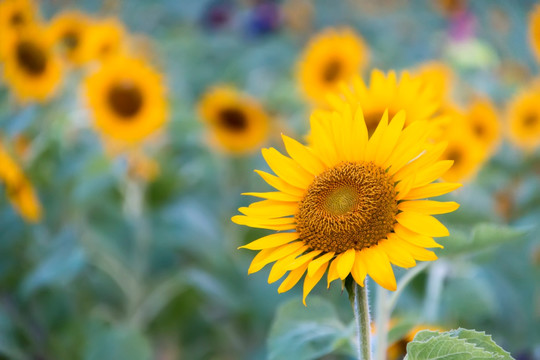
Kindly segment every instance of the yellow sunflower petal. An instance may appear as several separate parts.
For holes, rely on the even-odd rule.
[[[293,270],[308,263],[311,260],[323,252],[320,250],[314,250],[298,257],[287,266],[287,270]]]
[[[334,252],[330,252],[324,254],[318,258],[314,260],[311,261],[308,267],[308,276],[313,276],[314,273],[322,266],[327,263],[333,258],[334,254]]]
[[[441,142],[429,147],[424,153],[413,161],[407,164],[401,168],[394,174],[394,178],[398,180],[416,173],[419,171],[432,164],[441,156],[448,145],[448,142]],[[394,173],[392,168],[390,173]]]
[[[364,160],[365,156],[365,150],[367,146],[368,140],[368,133],[367,128],[362,110],[359,108],[354,115],[353,126],[352,133],[355,140],[355,145],[353,148],[353,160],[358,162]]]
[[[313,143],[318,145],[315,148],[315,149],[320,157],[327,167],[331,167],[338,163],[338,160],[335,149],[335,145],[333,144],[333,140],[329,137],[327,129],[325,128],[321,119],[317,118],[314,113],[310,119],[311,125],[311,135],[313,139]]]
[[[337,269],[339,277],[343,280],[349,275],[353,266],[355,259],[355,249],[350,249],[340,255],[333,261],[337,262]]]
[[[250,274],[258,271],[268,264],[272,262],[290,255],[294,253],[303,252],[307,248],[302,241],[298,241],[292,243],[286,244],[276,248],[266,249],[260,251],[254,258],[248,270],[248,274]]]
[[[302,167],[313,175],[317,175],[324,171],[325,166],[319,158],[313,153],[311,149],[301,144],[297,141],[287,136],[283,135],[282,136],[287,152],[291,157],[294,160]]]
[[[304,189],[310,185],[313,179],[313,175],[308,172],[293,160],[281,154],[280,152],[273,148],[263,149],[262,154],[268,164],[275,174],[288,183],[296,187]]]
[[[383,165],[386,160],[388,159],[395,147],[402,132],[403,127],[405,123],[405,111],[401,111],[393,117],[391,121],[386,130],[382,136],[381,145],[375,157],[375,163],[379,165]]]
[[[281,192],[250,192],[246,193],[242,193],[242,195],[252,196],[266,199],[271,200],[280,201],[284,201],[297,202],[301,200],[301,197]]]
[[[393,240],[392,234],[388,234],[388,239],[383,240],[378,243],[378,247],[384,250],[389,259],[391,263],[401,267],[406,268],[414,267],[416,264],[416,262],[412,256],[408,253]]]
[[[413,256],[415,260],[424,261],[432,261],[438,259],[435,253],[422,247],[412,244],[396,236],[392,240],[401,248],[403,252],[406,252]]]
[[[320,267],[318,269],[314,274],[310,275],[309,274],[309,270],[308,268],[308,273],[304,281],[303,292],[303,303],[306,307],[307,306],[305,300],[308,295],[314,287],[320,280],[324,274],[328,266],[328,262],[326,262]]]
[[[289,290],[297,284],[306,271],[308,266],[309,265],[305,264],[301,266],[291,271],[290,271],[289,275],[285,278],[281,284],[278,289],[278,293],[282,293],[287,291]]]
[[[264,249],[277,247],[286,244],[299,238],[298,233],[294,232],[290,232],[286,233],[277,233],[266,236],[254,241],[247,244],[238,248],[243,248],[251,250],[260,250]]]
[[[438,179],[451,168],[454,162],[453,160],[443,160],[438,162],[416,173],[416,179],[414,187],[419,187],[430,183]]]
[[[428,132],[426,128],[428,125],[427,121],[416,121],[404,129],[395,147],[395,149],[388,159],[384,162],[383,167],[386,168],[390,167],[389,174],[393,175],[408,163],[415,158],[424,150]]]
[[[424,186],[412,189],[409,192],[402,200],[414,200],[419,199],[439,196],[450,192],[462,186],[462,184],[456,183],[432,183]]]
[[[270,200],[266,200],[254,203],[253,203],[247,207],[242,207],[238,210],[243,214],[247,216],[256,217],[260,217],[275,218],[294,215],[298,210],[298,203],[294,202],[282,202]]]
[[[406,196],[410,191],[417,178],[413,175],[401,180],[395,187],[397,195],[396,196],[396,200],[401,200],[406,197]]]
[[[398,204],[398,209],[402,211],[411,211],[423,214],[433,215],[438,214],[443,214],[455,211],[459,208],[459,204],[455,202],[442,202],[430,200],[418,200],[414,201],[403,201]]]
[[[396,217],[396,221],[400,224],[409,229],[420,234],[429,236],[438,237],[442,237],[450,235],[447,228],[435,218],[429,215],[422,214],[413,212],[400,212]]]
[[[286,225],[293,224],[295,220],[293,217],[283,218],[270,219],[266,218],[260,218],[250,217],[242,215],[237,215],[233,217],[232,216],[231,220],[236,223],[240,225],[244,225],[254,227],[267,226],[282,225]]]
[[[281,192],[297,197],[295,198],[300,200],[303,195],[305,190],[293,186],[284,181],[280,178],[260,170],[254,170],[258,174],[270,185]]]
[[[388,290],[395,291],[397,286],[394,274],[389,260],[384,250],[378,248],[378,246],[374,246],[362,250],[363,255],[363,259],[366,265],[367,272],[372,279],[380,285]]]
[[[272,267],[270,273],[269,272],[268,283],[270,284],[275,282],[282,278],[287,272],[287,265],[295,258],[296,254],[293,253],[293,254],[281,259],[276,261]]]
[[[331,283],[331,282],[339,278],[339,275],[337,271],[337,262],[335,260],[331,261],[328,271],[327,278],[327,287],[328,289]]]
[[[437,247],[438,248],[443,248],[443,246],[435,242],[433,238],[428,236],[419,234],[408,229],[398,223],[399,224],[395,224],[394,229],[395,234],[400,238],[412,244],[420,247],[429,248]]]
[[[376,155],[382,142],[384,134],[388,125],[388,111],[386,110],[383,115],[375,131],[369,140],[367,145],[365,159],[367,161],[371,161],[375,160]]]
[[[362,251],[356,250],[355,259],[355,261],[351,270],[351,274],[358,285],[359,284],[360,286],[364,286],[364,281],[367,274],[367,270],[363,256]]]

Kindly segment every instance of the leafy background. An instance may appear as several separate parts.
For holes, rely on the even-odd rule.
[[[218,82],[232,83],[260,99],[274,118],[275,135],[268,143],[282,149],[276,138],[280,131],[301,138],[305,132],[310,109],[300,96],[293,75],[295,60],[311,34],[329,25],[350,25],[363,35],[372,50],[371,66],[386,70],[413,67],[425,60],[442,59],[460,76],[458,100],[473,90],[485,93],[497,102],[503,119],[504,104],[539,71],[526,42],[527,15],[534,1],[477,0],[468,5],[477,22],[473,52],[465,54],[448,39],[452,22],[429,1],[314,1],[310,30],[304,33],[293,32],[285,22],[269,25],[252,1],[77,1],[42,1],[41,5],[45,18],[70,7],[96,14],[118,15],[130,31],[151,38],[152,59],[166,77],[171,109],[165,140],[154,153],[162,171],[157,178],[139,190],[128,182],[126,161],[108,157],[89,123],[78,89],[81,74],[71,73],[60,96],[46,105],[15,106],[7,88],[0,86],[0,130],[7,139],[22,134],[32,139],[31,153],[24,168],[37,189],[46,214],[39,225],[28,225],[14,212],[2,191],[0,198],[0,359],[251,359],[346,359],[351,357],[351,315],[347,297],[336,284],[329,290],[319,285],[308,299],[307,309],[301,304],[299,288],[278,296],[276,284],[267,285],[268,269],[247,277],[247,269],[253,253],[235,248],[265,233],[233,225],[229,218],[247,201],[238,194],[265,187],[251,169],[267,169],[260,154],[236,158],[211,150],[205,142],[205,130],[195,114],[194,104],[208,87]],[[505,142],[473,182],[466,185],[454,196],[462,207],[455,213],[440,218],[450,227],[451,237],[442,240],[441,259],[415,278],[399,299],[395,313],[397,325],[391,339],[399,339],[413,324],[429,322],[445,329],[461,327],[486,331],[517,359],[540,359],[540,190],[540,154],[524,154]],[[220,3],[230,12],[230,20],[225,27],[213,28],[208,22],[208,11]],[[142,212],[133,211],[132,191],[143,191]],[[501,213],[501,195],[511,203],[510,213]],[[279,12],[283,3],[267,1]]]

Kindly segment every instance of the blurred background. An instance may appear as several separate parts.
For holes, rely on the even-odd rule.
[[[301,288],[279,295],[276,284],[267,284],[268,268],[248,277],[247,270],[254,253],[236,248],[269,232],[236,226],[229,219],[250,201],[241,192],[270,190],[252,169],[269,170],[258,150],[266,145],[281,149],[280,132],[304,141],[314,104],[303,93],[296,75],[299,61],[311,38],[328,27],[349,27],[363,40],[369,55],[362,77],[368,82],[371,69],[418,72],[429,63],[443,79],[445,108],[470,118],[475,100],[481,98],[489,104],[488,127],[496,129],[494,140],[482,151],[467,143],[464,154],[482,153],[454,178],[465,185],[449,198],[460,203],[460,210],[440,218],[451,230],[438,261],[417,276],[400,297],[391,324],[389,360],[403,357],[407,337],[417,326],[444,329],[463,327],[486,331],[517,359],[540,359],[540,132],[540,94],[534,79],[538,74],[534,40],[529,35],[535,1],[475,0],[387,0],[381,1],[237,0],[133,0],[29,1],[1,0],[0,58],[3,70],[0,85],[0,359],[352,359],[350,304],[338,286],[317,285],[306,309],[301,303]],[[132,130],[112,124],[99,99],[99,87],[123,71],[144,89],[135,95],[124,88],[117,105],[128,113],[133,110],[125,101],[143,96],[144,115],[152,124]],[[243,140],[220,132],[205,111],[222,101],[243,104],[265,130]],[[526,111],[523,131],[511,136],[512,121]],[[34,77],[19,76],[10,56],[19,60]],[[134,61],[103,54],[113,47]],[[106,45],[98,55],[92,41]],[[26,28],[14,13],[26,15]],[[31,50],[40,45],[41,58]],[[398,277],[406,271],[395,269]]]

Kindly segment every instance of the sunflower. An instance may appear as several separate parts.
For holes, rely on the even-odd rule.
[[[33,2],[29,0],[4,0],[0,2],[0,36],[3,40],[8,33],[17,31],[35,22],[37,15],[37,10]]]
[[[133,144],[139,142],[160,128],[167,119],[168,105],[165,95],[166,90],[164,86],[162,76],[147,64],[139,59],[119,56],[103,63],[103,65],[85,79],[84,84],[85,95],[97,129],[105,135],[127,144]]]
[[[30,222],[38,222],[41,218],[41,207],[34,190],[31,184],[24,175],[19,167],[0,144],[0,181],[4,182],[6,186],[6,193],[12,204],[23,217]]]
[[[488,149],[492,149],[498,142],[501,134],[500,125],[498,120],[497,111],[495,107],[489,99],[485,98],[481,98],[473,101],[471,105],[470,105],[466,114],[466,122],[470,127],[475,138]]]
[[[533,52],[537,60],[540,61],[540,5],[537,4],[531,11],[529,19],[529,42]]]
[[[455,164],[442,177],[444,180],[453,182],[471,180],[487,158],[488,150],[483,142],[479,140],[473,129],[470,122],[467,121],[467,114],[460,109],[454,108],[447,111],[452,111],[453,122],[446,130],[443,138],[448,144],[448,145],[440,158],[447,160],[452,160]]]
[[[348,28],[336,29],[331,28],[325,30],[312,39],[302,54],[297,66],[297,77],[301,88],[306,97],[316,104],[326,104],[326,94],[330,91],[335,91],[341,82],[347,82],[363,68],[367,65],[368,59],[368,50],[363,39],[352,30]]]
[[[203,96],[198,105],[198,111],[201,118],[206,123],[210,130],[211,141],[215,143],[226,151],[237,154],[250,152],[260,147],[267,137],[269,130],[269,118],[261,105],[253,98],[240,92],[232,87],[220,85],[215,87],[209,91]]]
[[[109,18],[97,21],[88,28],[83,46],[83,52],[87,54],[92,59],[100,60],[102,61],[120,53],[124,44],[125,31],[121,22],[114,18]]]
[[[42,28],[35,26],[26,28],[16,35],[4,39],[10,43],[6,45],[6,54],[4,66],[4,77],[6,82],[21,101],[44,101],[52,97],[60,85],[62,77],[62,65],[60,59],[56,56],[52,50],[51,43]]]
[[[403,72],[398,82],[395,71],[390,71],[386,76],[381,70],[372,70],[369,87],[364,82],[359,75],[352,78],[352,87],[342,86],[340,88],[348,102],[362,108],[369,134],[373,133],[386,109],[390,118],[403,109],[407,115],[406,126],[416,121],[428,120],[440,122],[443,118],[436,118],[435,114],[440,106],[434,87],[426,83],[423,78],[410,76],[408,72]],[[339,96],[333,94],[328,97],[333,108],[340,108],[343,101]]]
[[[290,158],[271,148],[262,150],[263,157],[277,176],[261,171],[256,172],[278,191],[245,193],[265,200],[238,209],[243,215],[233,216],[232,221],[238,224],[278,231],[241,247],[260,251],[253,260],[248,272],[252,273],[275,261],[267,281],[275,282],[289,272],[277,292],[289,291],[305,274],[303,286],[303,301],[327,271],[327,285],[339,278],[343,280],[350,275],[362,287],[367,274],[385,289],[396,290],[396,281],[391,264],[407,268],[415,266],[417,260],[423,261],[436,260],[436,254],[425,248],[442,247],[432,238],[447,236],[449,230],[431,215],[455,211],[459,205],[454,202],[440,202],[422,199],[447,193],[462,185],[455,183],[432,183],[451,167],[453,161],[437,161],[445,149],[445,143],[433,143],[428,140],[432,129],[426,120],[420,120],[403,129],[406,120],[404,111],[398,112],[389,124],[388,113],[384,113],[375,132],[369,137],[362,109],[345,104],[331,114],[316,112],[311,116],[312,145],[308,147],[286,136],[282,138]]]
[[[61,51],[70,62],[76,65],[84,64],[92,59],[92,53],[89,52],[86,43],[88,39],[88,31],[92,23],[92,19],[83,13],[75,10],[68,10],[60,13],[53,19],[49,27],[50,35],[57,46],[60,47]]]
[[[530,151],[540,146],[540,107],[537,105],[540,104],[540,86],[536,85],[525,90],[514,98],[509,104],[507,108],[507,116],[509,123],[509,135],[512,142],[524,149]]]

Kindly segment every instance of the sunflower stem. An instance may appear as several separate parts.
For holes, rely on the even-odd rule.
[[[352,296],[350,296],[355,319],[356,333],[358,342],[357,345],[357,350],[358,360],[371,360],[370,320],[368,296],[367,283],[362,287],[357,284],[356,281],[352,281]]]

